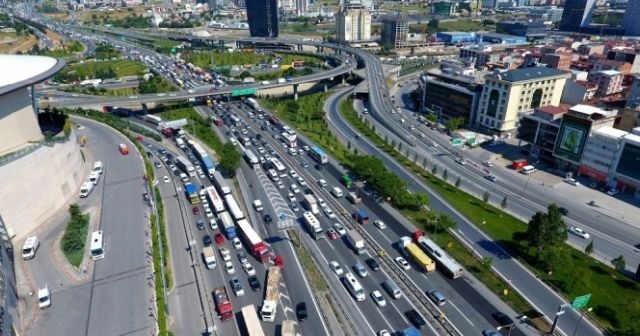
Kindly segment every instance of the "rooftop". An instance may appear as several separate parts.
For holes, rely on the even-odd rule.
[[[640,144],[640,136],[635,134],[629,133],[624,138],[626,142],[633,142],[637,144]]]
[[[620,72],[616,70],[602,70],[604,71],[599,71],[599,73],[609,76],[615,76],[620,75]]]
[[[593,132],[595,133],[612,138],[620,138],[628,134],[628,132],[610,127],[602,127]]]
[[[445,35],[460,36],[474,36],[475,34],[474,32],[470,32],[452,31],[449,31],[445,32],[438,32],[437,34]]]
[[[0,79],[0,95],[5,94],[30,85],[43,81],[57,73],[65,65],[64,61],[49,57],[41,56],[7,55],[0,55],[0,69],[3,69]]]
[[[566,113],[568,110],[567,108],[556,106],[549,105],[545,106],[542,106],[538,108],[537,108],[536,112],[539,112],[553,115],[558,114]]]
[[[517,82],[524,81],[533,80],[541,78],[550,77],[561,76],[566,74],[565,72],[554,68],[540,67],[532,67],[528,68],[524,68],[511,70],[503,72],[494,73],[487,76],[496,77],[501,80],[512,82]]]
[[[570,108],[571,111],[589,115],[596,114],[608,115],[610,113],[609,112],[597,107],[589,105],[581,104],[577,104],[579,105],[575,105]]]

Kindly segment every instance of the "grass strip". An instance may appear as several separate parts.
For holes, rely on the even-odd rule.
[[[319,272],[308,251],[302,246],[296,230],[290,229],[288,232],[289,239],[292,243],[297,254],[301,264],[307,276],[310,281],[313,288],[314,288],[314,292],[318,292],[319,295],[323,295],[324,293],[328,292],[328,287],[323,276]]]
[[[79,267],[83,260],[85,252],[85,247],[87,239],[89,222],[90,216],[87,214],[82,214],[78,205],[76,203],[69,206],[70,219],[66,227],[62,238],[60,242],[62,251],[70,264],[77,268]]]

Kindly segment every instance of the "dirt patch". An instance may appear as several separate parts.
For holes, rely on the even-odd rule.
[[[11,33],[2,33],[0,36],[0,53],[7,54],[13,54],[19,51],[23,52],[32,49],[33,45],[37,43],[37,39],[33,35],[25,36],[19,36],[15,34]]]
[[[53,49],[55,49],[62,46],[62,43],[60,35],[50,30],[46,30],[46,35],[53,43]]]
[[[112,20],[119,20],[124,19],[133,15],[141,15],[152,7],[134,7],[120,10],[98,10],[86,11],[80,16],[80,20],[84,22],[91,22],[94,17],[101,22],[108,18]],[[132,9],[131,11],[128,9]]]

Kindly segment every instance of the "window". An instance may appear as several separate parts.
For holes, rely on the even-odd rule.
[[[496,113],[497,113],[498,103],[500,97],[500,93],[497,89],[492,89],[489,94],[489,100],[487,106],[487,115],[493,117],[495,117]]]
[[[530,108],[537,108],[541,106],[542,98],[542,89],[536,89],[533,94],[532,97]]]

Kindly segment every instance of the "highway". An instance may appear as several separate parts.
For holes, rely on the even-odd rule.
[[[79,135],[87,134],[89,140],[84,150],[88,159],[94,159],[86,164],[91,168],[94,160],[101,160],[104,164],[104,171],[97,186],[87,198],[78,202],[84,211],[90,210],[98,227],[105,233],[105,259],[89,260],[86,274],[75,275],[70,279],[59,273],[61,269],[69,272],[68,268],[62,267],[55,271],[52,266],[56,263],[44,258],[48,251],[41,249],[41,258],[36,258],[34,263],[29,263],[30,272],[39,285],[48,284],[52,292],[52,306],[42,312],[29,331],[30,335],[149,335],[155,328],[154,313],[153,291],[149,284],[151,274],[150,242],[147,238],[149,233],[147,211],[141,197],[144,187],[142,176],[142,161],[135,153],[135,147],[120,135],[107,127],[91,121],[76,119],[84,128],[78,131]],[[127,143],[133,150],[131,154],[125,156],[119,153],[117,147],[119,143]],[[56,236],[52,234],[44,238],[49,246]]]

